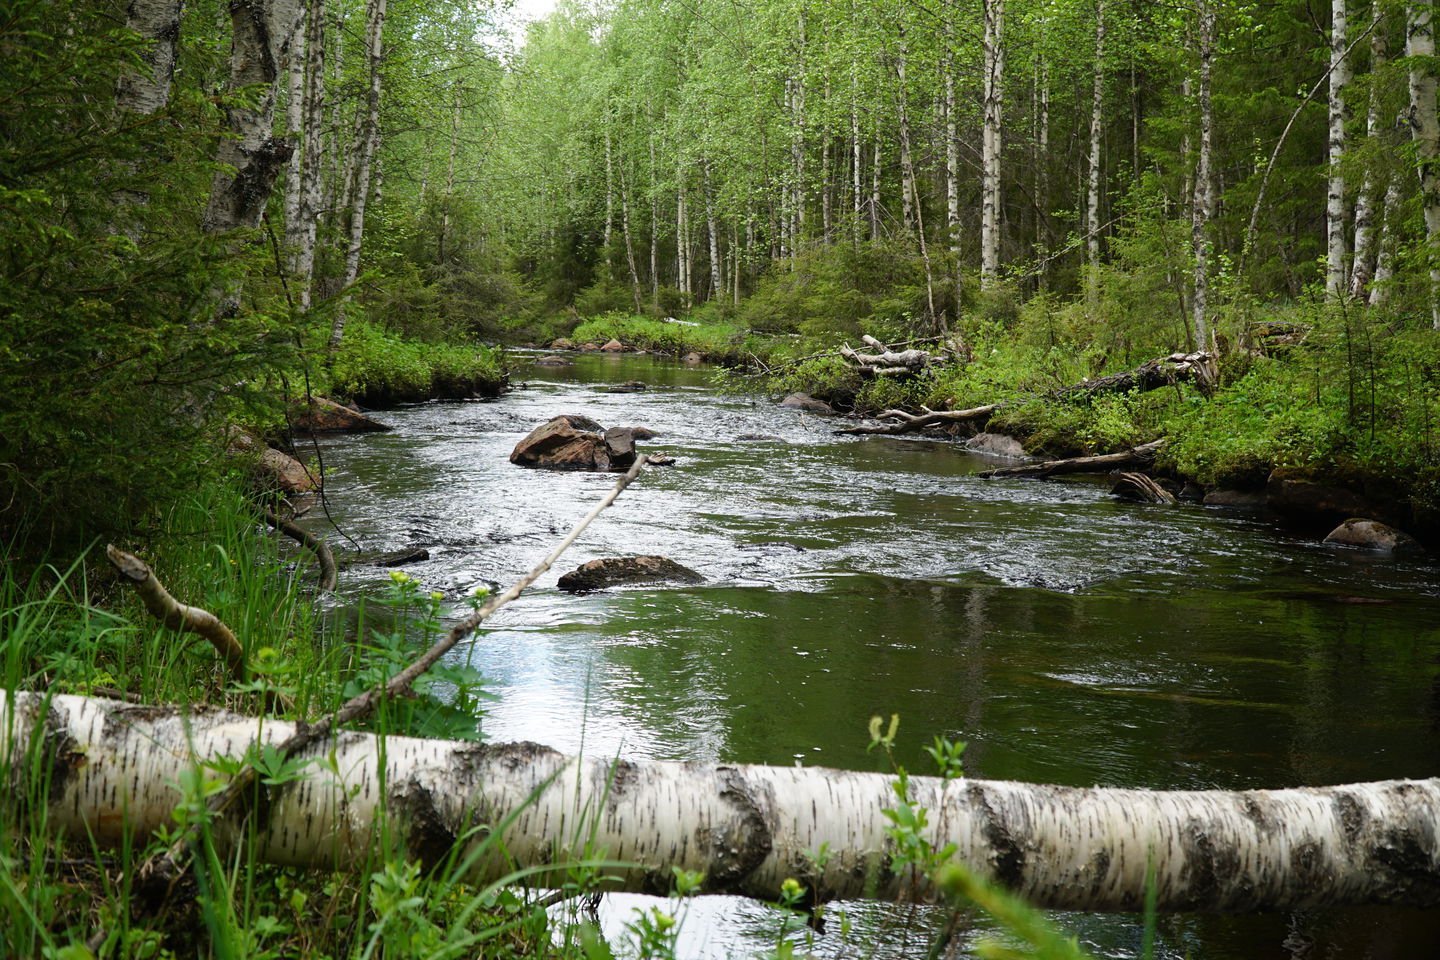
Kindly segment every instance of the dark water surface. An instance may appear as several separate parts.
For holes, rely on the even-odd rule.
[[[676,467],[649,469],[532,591],[501,612],[470,648],[457,651],[497,681],[487,735],[610,756],[882,769],[865,748],[872,714],[901,714],[900,760],[916,773],[931,769],[920,750],[936,733],[967,741],[966,773],[987,778],[1158,788],[1279,787],[1437,774],[1440,758],[1440,568],[1297,540],[1266,523],[1213,509],[1123,504],[1090,482],[982,481],[972,475],[992,464],[949,443],[912,439],[834,437],[835,422],[712,391],[706,374],[647,357],[583,355],[569,368],[516,366],[527,386],[495,402],[421,405],[379,414],[395,432],[323,441],[333,516],[367,550],[427,546],[431,560],[405,569],[427,586],[458,600],[480,585],[507,585],[536,563],[614,482],[614,476],[529,471],[508,464],[510,448],[530,429],[558,413],[581,412],[606,425],[646,425],[661,435],[640,447],[677,456]],[[1440,912],[1374,909],[1277,916],[1162,918],[1160,955],[1180,958],[1420,957],[1440,955]],[[754,956],[774,949],[780,915],[765,907],[723,897],[692,902],[681,946],[684,957]],[[922,956],[934,916],[893,907],[850,904],[848,935],[836,924],[801,947],[820,956]],[[574,597],[554,588],[558,575],[591,558],[661,553],[706,575],[704,586],[628,589]],[[1133,956],[1141,934],[1135,916],[1056,915],[1101,956]],[[604,912],[606,932],[617,934],[639,897],[613,897]],[[348,583],[363,593],[386,581],[385,571],[356,567]],[[605,387],[637,378],[650,385],[644,393],[611,393]],[[960,945],[988,929],[979,922],[961,928]]]

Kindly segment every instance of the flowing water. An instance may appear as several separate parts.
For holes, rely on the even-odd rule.
[[[507,585],[535,564],[614,482],[613,475],[532,471],[508,464],[510,448],[529,430],[558,413],[581,412],[605,425],[646,425],[660,436],[639,446],[676,456],[675,467],[648,469],[548,575],[453,656],[481,667],[500,696],[484,723],[492,740],[532,740],[594,755],[884,769],[866,748],[871,715],[901,715],[899,760],[915,773],[932,769],[920,750],[936,733],[965,741],[968,775],[1064,784],[1181,788],[1281,787],[1435,775],[1440,768],[1440,569],[1424,562],[1383,558],[1288,535],[1266,521],[1197,506],[1163,507],[1120,502],[1092,482],[982,481],[973,474],[994,464],[939,440],[835,437],[835,421],[712,390],[707,373],[643,356],[580,355],[572,367],[516,366],[523,387],[494,402],[422,404],[379,414],[395,432],[323,440],[331,514],[366,549],[429,548],[430,560],[405,568],[426,586],[458,601],[478,586]],[[1374,908],[1272,916],[1161,918],[1161,957],[1427,957],[1440,937],[1440,912]],[[730,898],[702,898],[689,906],[680,953],[696,958],[753,956],[773,951],[781,922],[776,910]],[[934,912],[850,903],[848,929],[790,936],[819,956],[922,956]],[[557,575],[595,557],[659,553],[703,573],[704,585],[632,588],[575,596],[556,590]],[[1134,956],[1142,933],[1136,916],[1055,915],[1101,956]],[[613,896],[602,911],[606,933],[616,936],[640,898]],[[385,582],[386,571],[355,567],[348,583],[362,594]],[[991,929],[978,920],[961,926],[958,945]],[[639,378],[649,390],[614,393],[608,386]]]

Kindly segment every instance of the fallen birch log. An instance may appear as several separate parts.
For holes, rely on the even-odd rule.
[[[1023,477],[1042,478],[1056,475],[1092,472],[1106,472],[1110,470],[1145,466],[1153,462],[1155,455],[1166,442],[1163,438],[1121,452],[1095,456],[1063,459],[983,471],[975,475],[981,478],[1004,478]]]
[[[666,893],[675,866],[705,874],[703,890],[778,900],[785,879],[796,878],[819,898],[925,899],[936,893],[926,878],[890,868],[896,851],[883,810],[896,804],[892,776],[825,769],[568,758],[540,745],[456,743],[340,731],[304,749],[305,777],[273,788],[256,829],[254,855],[265,862],[323,869],[373,867],[375,829],[384,815],[408,857],[432,865],[475,839],[472,829],[513,819],[501,837],[508,859],[477,857],[473,879],[493,879],[513,869],[556,864],[556,875],[535,882],[560,882],[566,862],[584,855],[635,864],[605,871],[621,889]],[[1239,912],[1378,903],[1440,905],[1440,778],[1268,791],[1154,791],[912,777],[909,800],[930,812],[925,834],[936,849],[954,842],[959,860],[1043,907],[1083,910],[1140,910],[1152,860],[1159,910]],[[0,757],[8,781],[1,805],[44,796],[48,822],[80,839],[112,844],[171,825],[184,774],[198,764],[293,738],[297,725],[194,706],[189,713],[78,696],[21,692],[0,697]],[[216,824],[218,842],[234,844],[236,829],[226,821]],[[35,769],[47,771],[48,790],[25,783]],[[829,855],[817,864],[811,852],[828,848]]]
[[[963,423],[970,423],[980,427],[1001,407],[998,403],[959,411],[935,411],[922,407],[922,413],[918,415],[895,409],[883,411],[877,419],[894,421],[886,424],[856,426],[835,431],[835,433],[851,435],[896,434],[914,432],[931,427],[939,427]]]

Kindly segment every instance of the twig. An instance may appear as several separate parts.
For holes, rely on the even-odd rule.
[[[536,567],[509,588],[454,625],[441,640],[385,684],[370,689],[351,699],[334,713],[312,724],[297,723],[295,733],[277,747],[281,757],[288,759],[313,744],[328,739],[342,725],[356,721],[373,711],[382,698],[398,696],[409,690],[411,684],[489,616],[515,598],[548,571],[558,559],[600,513],[612,504],[638,475],[648,458],[642,454],[607,494]],[[189,825],[167,849],[150,857],[137,869],[134,889],[143,911],[151,911],[170,900],[170,895],[189,867],[184,857],[195,841],[200,824]],[[207,808],[214,816],[224,816],[256,783],[256,770],[247,765],[207,802]],[[89,942],[103,942],[105,931],[101,930]]]
[[[337,566],[332,550],[325,541],[279,516],[271,509],[265,508],[263,512],[265,520],[273,527],[300,543],[314,552],[320,569],[319,590],[327,592],[334,592],[337,585]]]

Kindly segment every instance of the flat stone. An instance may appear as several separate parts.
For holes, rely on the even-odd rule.
[[[581,592],[628,584],[663,582],[696,583],[704,582],[704,576],[667,558],[652,555],[633,557],[595,559],[562,576],[557,583],[560,589],[572,592]]]

